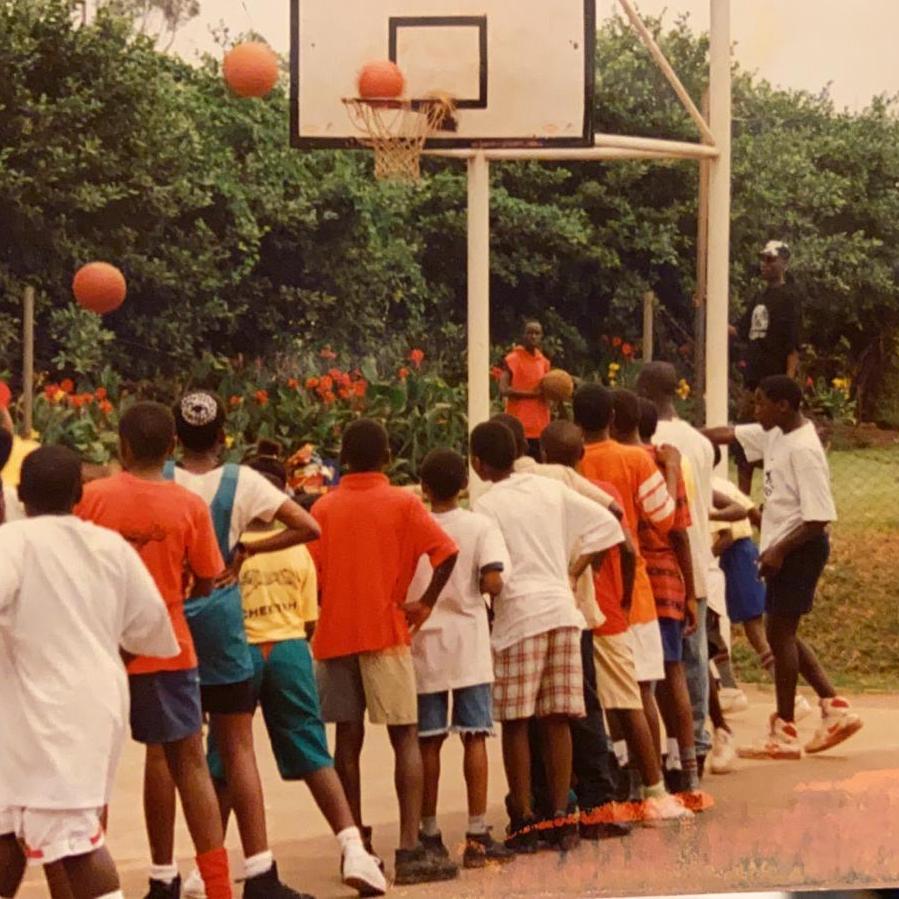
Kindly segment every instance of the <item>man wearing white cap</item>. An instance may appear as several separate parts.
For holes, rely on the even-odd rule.
[[[790,247],[780,240],[769,240],[759,253],[760,271],[766,286],[751,304],[737,327],[731,327],[731,335],[746,342],[745,366],[743,370],[744,386],[747,392],[739,410],[740,420],[754,420],[752,402],[756,388],[764,378],[773,375],[787,375],[794,378],[798,374],[801,320],[801,304],[796,288],[786,277],[791,255]],[[751,492],[753,467],[737,452],[740,488],[746,495]]]

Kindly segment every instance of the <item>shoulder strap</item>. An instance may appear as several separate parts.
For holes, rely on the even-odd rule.
[[[226,562],[230,561],[231,554],[230,537],[231,523],[240,468],[237,464],[229,463],[222,467],[222,476],[217,490],[210,505],[210,511],[217,540],[222,555]]]
[[[165,462],[163,470],[163,475],[166,480],[175,481],[175,476],[176,464],[174,460],[170,459]]]

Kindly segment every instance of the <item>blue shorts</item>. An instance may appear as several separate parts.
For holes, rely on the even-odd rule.
[[[297,639],[273,643],[248,646],[255,671],[252,682],[254,704],[260,704],[277,766],[283,780],[301,780],[320,769],[334,766],[328,749],[310,650],[306,640]],[[213,735],[210,733],[207,750],[207,759],[212,776],[220,781],[225,779],[224,770]]]
[[[734,623],[742,623],[762,616],[765,611],[765,584],[759,579],[758,568],[759,553],[754,543],[749,537],[737,541],[720,556],[720,566],[725,575],[726,583],[726,606],[729,619]]]
[[[419,737],[430,737],[444,735],[449,733],[493,735],[492,693],[493,689],[492,684],[479,684],[452,691],[452,717],[450,726],[449,705],[449,691],[422,694],[418,694]]]
[[[683,662],[683,638],[684,622],[666,617],[658,617],[662,640],[664,663]]]
[[[163,744],[177,742],[200,731],[202,724],[200,681],[198,670],[194,669],[129,675],[129,683],[131,700],[130,721],[132,736],[135,741],[145,744]]]

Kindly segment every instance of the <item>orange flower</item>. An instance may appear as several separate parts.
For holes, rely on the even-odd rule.
[[[356,396],[361,398],[365,396],[367,392],[368,383],[364,380],[357,380],[353,385],[353,389]]]
[[[44,394],[46,398],[50,400],[54,400],[58,392],[60,392],[60,386],[54,383],[48,383],[43,389]]]
[[[232,395],[230,398],[229,403],[232,408],[236,408],[242,404],[243,398],[237,395]]]
[[[424,360],[425,356],[424,352],[420,349],[415,348],[411,351],[409,355],[410,360],[416,368],[420,367],[423,360]]]
[[[322,392],[322,400],[327,404],[332,404],[336,398],[334,393],[329,389]]]
[[[106,388],[102,387],[97,388],[95,392],[95,396],[98,401],[102,401],[107,399],[108,394]]]
[[[398,372],[398,376],[400,380],[406,380],[410,374],[409,369],[405,367],[401,367]]]
[[[338,392],[338,396],[342,399],[349,399],[353,395],[353,391],[349,387],[344,385],[339,388]]]
[[[626,358],[631,358],[634,353],[634,347],[630,343],[624,342],[621,347],[621,354]]]
[[[317,378],[311,377],[306,380],[305,385],[306,390],[312,390],[316,389],[319,385],[319,379]]]
[[[113,407],[112,403],[107,400],[103,399],[99,404],[100,411],[105,415],[109,415],[113,411]]]
[[[73,381],[67,377],[61,382],[59,386],[62,391],[67,394],[73,394],[75,386]]]
[[[69,403],[72,408],[79,409],[84,405],[84,399],[83,395],[74,394],[69,397]]]
[[[287,388],[294,390],[298,389],[299,385],[298,379],[293,378],[287,379]]]
[[[812,377],[808,376],[806,380],[806,385],[809,389],[810,388],[814,387],[814,381]]]
[[[623,341],[621,337],[614,336],[611,341],[613,347],[617,348],[621,346]]]
[[[320,358],[327,360],[332,360],[336,358],[337,354],[331,350],[330,345],[326,345],[320,352]]]
[[[256,400],[259,405],[264,406],[268,404],[269,400],[269,396],[266,390],[261,389],[256,391],[254,395]]]
[[[318,388],[320,392],[325,392],[331,390],[333,386],[333,379],[329,375],[325,375],[320,378]]]

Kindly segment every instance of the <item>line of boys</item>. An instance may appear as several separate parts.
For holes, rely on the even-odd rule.
[[[501,722],[512,819],[507,845],[532,852],[542,831],[564,849],[575,845],[578,819],[569,814],[572,756],[570,721],[585,715],[581,632],[587,623],[571,598],[581,580],[594,580],[599,606],[619,614],[630,593],[609,550],[626,544],[607,497],[587,499],[540,473],[514,473],[517,451],[513,432],[499,421],[479,426],[471,435],[472,464],[492,487],[469,514],[458,508],[458,495],[465,485],[465,466],[454,453],[431,454],[421,474],[439,526],[407,492],[391,488],[380,472],[388,458],[387,434],[374,421],[356,421],[345,433],[341,460],[350,473],[340,488],[315,505],[312,521],[280,493],[256,504],[235,522],[235,495],[243,473],[217,469],[223,413],[215,398],[201,393],[186,398],[179,407],[178,429],[193,478],[216,473],[205,493],[216,520],[219,548],[237,555],[234,576],[249,553],[277,552],[321,534],[313,547],[321,578],[322,612],[315,643],[324,718],[337,724],[337,771],[357,825],[362,826],[358,764],[366,708],[373,723],[387,723],[397,758],[397,784],[401,807],[401,847],[397,853],[397,879],[404,883],[455,876],[435,823],[440,744],[450,730],[464,734],[470,814],[465,860],[471,866],[510,858],[486,827],[486,736],[492,729],[490,680],[495,667],[494,713]],[[190,670],[189,631],[179,625],[180,600],[168,602],[180,650],[179,661],[143,673],[132,667],[132,730],[156,747],[181,792],[190,826],[194,808],[209,800],[209,774],[190,746],[197,730],[171,740],[166,727],[196,722],[196,681],[161,676]],[[683,767],[688,795],[696,795],[698,767],[683,720],[683,686],[676,639],[648,626],[639,653],[611,653],[600,622],[595,648],[611,725],[618,710],[641,713],[652,734],[652,692],[638,690],[635,709],[632,684],[665,678],[669,694],[665,716]],[[83,514],[101,519],[141,486],[121,478],[162,484],[173,441],[159,406],[140,404],[121,429],[126,474],[88,490]],[[668,452],[642,477],[636,455],[614,451],[628,477],[606,468],[630,529],[639,534],[641,521],[626,511],[636,507],[661,540],[672,527],[674,498],[687,492],[677,478],[678,457]],[[244,741],[258,696],[222,671],[210,672],[200,692],[212,717],[225,768],[231,796],[239,792],[241,749],[229,750],[229,741]],[[589,472],[613,419],[611,395],[590,385],[575,398],[575,415],[588,440],[581,468]],[[208,896],[230,896],[230,882],[219,831],[206,818],[191,830]],[[206,556],[180,535],[193,577],[191,596],[201,596],[222,564],[210,549],[209,527],[185,496],[178,495],[182,532],[206,532]],[[648,820],[684,819],[691,813],[669,801],[642,740],[624,725],[624,743],[640,758]],[[552,827],[534,817],[528,720],[536,716],[542,734]],[[148,821],[157,875],[172,857],[165,833],[153,843],[153,828],[170,831],[158,770],[154,780],[151,750],[148,754]],[[222,628],[223,613],[208,621],[216,666],[233,657],[237,674],[246,642],[238,599],[239,632]],[[812,670],[813,686],[823,691],[827,742],[861,724]],[[152,524],[156,509],[147,530],[126,515],[117,528],[144,552],[171,537]],[[252,519],[269,520],[278,514],[287,530],[255,542],[250,552],[237,539]],[[280,883],[264,840],[264,820],[254,849],[262,844],[266,895],[298,896]],[[420,556],[427,555],[435,571],[414,601],[402,604]],[[256,792],[250,789],[242,823],[239,802],[232,799],[248,863]],[[649,368],[643,386],[668,412],[668,372]],[[364,893],[384,891],[373,874],[370,854],[355,853],[365,876],[348,879]],[[634,439],[633,403],[618,394],[621,446]],[[556,441],[562,467],[577,462],[577,437],[573,429]],[[348,861],[347,847],[361,848],[362,832],[350,826],[337,834]],[[661,569],[670,582],[672,555],[683,572],[685,554],[670,542]],[[234,577],[219,583],[220,612],[233,607]],[[492,663],[484,591],[496,597]],[[366,565],[347,565],[346,546],[371,548]],[[177,895],[177,873],[166,883],[155,877],[150,895]],[[679,612],[680,592],[669,583],[663,604]],[[692,605],[688,577],[683,587],[683,618]],[[630,706],[608,689],[608,682],[630,694]],[[252,896],[257,875],[249,871],[244,894]],[[800,643],[800,664],[805,675],[809,651]],[[372,602],[360,605],[361,577]],[[145,675],[151,675],[154,689],[140,692]],[[452,727],[448,715],[448,692],[453,692]],[[156,579],[166,597],[165,573]],[[650,672],[639,678],[636,660]],[[681,513],[679,533],[690,525]],[[146,495],[137,504],[150,511]]]

